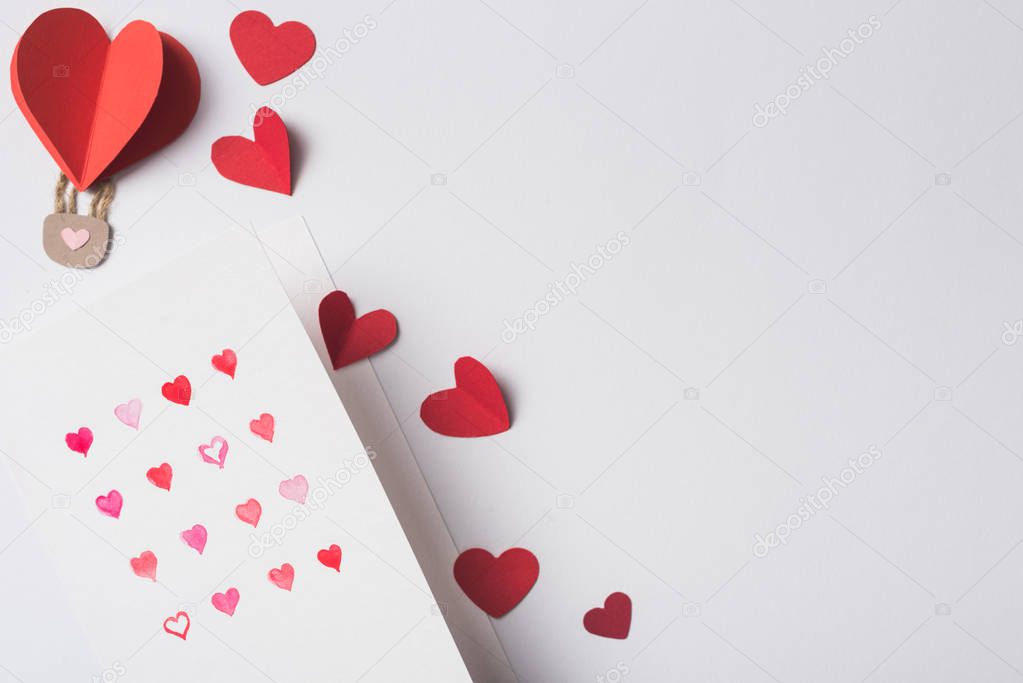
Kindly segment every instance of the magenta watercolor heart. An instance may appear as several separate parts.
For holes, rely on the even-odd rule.
[[[119,518],[123,503],[123,498],[119,491],[115,490],[111,490],[106,496],[101,495],[97,497],[95,502],[97,507],[101,513],[114,518]]]
[[[223,470],[228,451],[228,443],[222,436],[215,436],[209,444],[201,444],[198,448],[199,454],[204,462],[217,465]],[[216,457],[209,455],[209,451],[213,450],[219,444]]]
[[[87,427],[80,427],[77,432],[71,432],[66,434],[65,439],[66,444],[70,450],[86,456],[93,442],[94,438],[93,432]]]
[[[135,398],[123,404],[116,406],[114,410],[115,417],[124,424],[134,429],[138,429],[142,407],[142,403],[140,399]]]
[[[279,484],[279,492],[282,497],[303,504],[305,503],[308,492],[308,481],[303,475],[299,474],[290,479],[286,479]]]
[[[205,547],[207,540],[207,530],[202,524],[195,524],[192,528],[181,532],[180,537],[188,546],[194,549],[201,555]]]
[[[212,605],[218,610],[232,617],[240,598],[239,591],[233,587],[222,593],[214,593],[211,598]]]

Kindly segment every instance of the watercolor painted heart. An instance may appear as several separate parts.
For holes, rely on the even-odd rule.
[[[621,592],[616,592],[611,594],[605,599],[603,607],[594,608],[586,612],[583,618],[583,623],[585,630],[592,634],[608,638],[621,639],[627,638],[631,626],[632,604],[630,597],[626,594]]]
[[[325,566],[339,572],[342,555],[342,550],[338,545],[333,544],[327,549],[322,549],[318,551],[317,556],[318,561]]]
[[[112,490],[106,495],[101,495],[96,498],[95,502],[96,506],[101,513],[116,519],[119,518],[122,509],[123,501],[121,493],[116,490]]]
[[[254,527],[257,526],[262,513],[262,509],[260,503],[256,499],[250,498],[246,503],[235,506],[235,513],[239,520]]]
[[[218,371],[234,379],[237,365],[237,358],[236,354],[233,350],[225,348],[220,354],[214,355],[211,359],[212,366]]]
[[[94,440],[93,432],[87,427],[80,427],[77,432],[67,433],[65,437],[65,441],[68,448],[72,451],[87,456],[89,450]]]
[[[171,483],[173,475],[173,469],[169,463],[163,463],[158,467],[154,467],[147,470],[146,477],[151,483],[159,488],[169,491],[171,487]]]
[[[227,442],[222,436],[216,436],[207,444],[200,444],[198,448],[198,452],[204,462],[217,465],[220,469],[224,468],[229,447]],[[215,457],[208,453],[215,448],[217,448],[217,453]]]
[[[126,403],[117,405],[114,410],[115,417],[121,422],[127,426],[137,430],[139,426],[142,407],[142,400],[135,398]]]
[[[232,617],[240,598],[239,591],[233,587],[222,593],[214,593],[211,598],[212,605],[218,610]]]
[[[180,535],[182,541],[187,545],[195,550],[201,555],[206,545],[208,536],[206,528],[200,524],[195,524],[192,528],[182,531]]]
[[[454,578],[467,597],[491,617],[498,618],[509,612],[529,593],[539,576],[539,563],[534,554],[524,548],[510,548],[497,557],[482,548],[472,548],[460,554],[454,564]]]
[[[292,195],[290,146],[287,129],[281,118],[271,108],[263,107],[256,112],[253,124],[254,140],[239,136],[222,137],[214,142],[211,149],[211,161],[223,178],[245,185],[289,195]]]
[[[279,483],[279,492],[282,497],[300,504],[305,504],[308,491],[308,480],[300,474]]]
[[[60,233],[61,239],[71,251],[76,251],[84,246],[90,240],[90,234],[88,230],[84,229],[74,230],[69,227],[65,227]]]
[[[263,13],[253,10],[239,13],[232,22],[229,31],[231,43],[243,67],[259,85],[267,85],[283,78],[297,70],[314,55],[316,44],[314,33],[305,24],[295,21],[288,21],[277,26]]]
[[[166,632],[185,640],[190,626],[190,620],[188,614],[183,611],[179,611],[172,617],[166,618],[163,623],[163,627]]]
[[[272,414],[266,413],[262,413],[258,419],[251,420],[249,425],[252,433],[267,441],[272,443],[275,429],[275,420]]]
[[[397,333],[397,322],[393,314],[383,309],[371,311],[356,319],[354,307],[348,295],[342,291],[338,290],[328,294],[321,300],[318,313],[321,331],[332,365],[335,370],[363,359],[384,349],[394,341]]]
[[[269,580],[277,587],[290,592],[292,589],[295,573],[292,565],[288,563],[283,563],[280,568],[271,569],[268,573]]]
[[[192,390],[190,382],[187,377],[183,375],[179,375],[172,382],[168,382],[162,385],[161,391],[163,396],[171,402],[185,406],[189,405]]]
[[[471,357],[461,357],[454,364],[455,388],[443,390],[432,394],[423,401],[420,413],[422,421],[433,431],[443,435],[457,437],[476,437],[493,435],[506,431],[510,426],[509,414],[499,386],[488,369],[483,364]]]
[[[147,550],[142,552],[138,557],[130,558],[130,564],[133,571],[136,575],[142,578],[147,578],[155,582],[156,580],[157,558],[153,552]]]

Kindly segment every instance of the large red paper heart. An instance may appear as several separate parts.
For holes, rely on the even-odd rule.
[[[454,563],[454,578],[463,591],[475,604],[492,617],[501,617],[517,605],[530,591],[539,576],[539,562],[532,552],[522,548],[512,548],[505,551],[497,558],[482,548],[472,548],[461,553]]]
[[[626,639],[630,630],[632,611],[632,604],[629,596],[621,592],[616,592],[611,594],[605,599],[603,608],[594,608],[586,612],[583,619],[583,623],[585,630],[595,635],[609,638]]]
[[[322,335],[334,369],[338,369],[363,359],[385,348],[392,343],[397,333],[397,323],[395,317],[388,310],[378,309],[356,318],[353,304],[345,292],[337,290],[325,295],[319,306],[319,318]]]
[[[238,14],[230,25],[230,38],[236,53],[244,68],[258,84],[267,85],[281,79],[295,71],[308,61],[314,55],[316,43],[314,34],[305,24],[291,20],[275,27],[270,18],[258,11],[250,10]]]
[[[171,402],[186,406],[189,404],[191,396],[191,386],[187,377],[183,375],[179,375],[171,382],[163,383],[161,391],[163,396]]]
[[[254,140],[238,136],[221,137],[212,144],[211,159],[218,172],[225,178],[245,185],[291,195],[290,147],[287,130],[281,118],[270,108],[262,107],[256,113],[253,124]]]
[[[511,425],[506,405],[499,386],[489,371],[483,364],[471,357],[462,357],[455,362],[454,370],[456,387],[430,394],[423,402],[421,408],[421,419],[431,430],[444,435],[458,437],[475,437],[493,435],[507,430]]]
[[[11,86],[15,101],[48,152],[78,190],[84,190],[98,180],[124,168],[170,143],[188,126],[196,110],[200,94],[200,78],[193,58],[179,42],[143,21],[132,21],[111,41],[98,21],[86,12],[70,7],[43,12],[26,30],[15,49],[11,64]]]

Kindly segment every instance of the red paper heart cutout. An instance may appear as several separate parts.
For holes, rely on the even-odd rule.
[[[211,359],[212,366],[218,371],[223,373],[234,379],[237,365],[237,357],[234,351],[230,349],[224,349],[221,353],[213,356]]]
[[[98,21],[82,9],[64,8],[44,12],[28,27],[16,46],[11,65],[11,86],[16,103],[49,153],[79,191],[168,144],[188,126],[197,108],[200,88],[198,71],[189,52],[171,37],[160,33],[148,22],[132,21],[111,41]]]
[[[253,124],[254,140],[238,136],[221,137],[212,144],[211,159],[217,170],[224,178],[245,185],[291,195],[290,147],[287,130],[281,118],[271,108],[263,107],[256,112]]]
[[[353,304],[345,292],[336,289],[321,300],[319,307],[319,318],[322,335],[333,366],[335,370],[363,359],[385,348],[392,343],[397,333],[397,323],[395,317],[388,310],[378,309],[356,318]]]
[[[190,627],[190,620],[188,614],[183,611],[179,611],[173,617],[169,617],[164,620],[163,627],[166,632],[185,640]]]
[[[163,396],[171,402],[186,406],[189,405],[191,394],[191,386],[187,377],[183,375],[179,375],[171,382],[163,383],[161,391]]]
[[[275,27],[270,18],[258,11],[250,10],[237,15],[230,25],[230,39],[236,53],[244,68],[259,85],[267,85],[281,79],[297,70],[313,56],[316,46],[315,35],[305,24],[295,21],[289,21]]]
[[[476,437],[493,435],[507,430],[510,426],[508,411],[499,386],[489,371],[483,364],[471,357],[462,357],[457,360],[454,367],[455,388],[444,390],[431,394],[423,401],[420,412],[422,420],[431,430],[444,435],[456,437]]]
[[[585,630],[595,635],[609,638],[622,639],[627,638],[630,629],[632,612],[632,602],[627,594],[620,592],[611,593],[605,600],[603,608],[594,608],[586,612],[583,619],[583,623]]]
[[[93,432],[87,427],[81,427],[77,432],[67,433],[65,437],[66,446],[71,450],[86,457],[94,439]]]
[[[173,473],[172,466],[168,463],[163,463],[158,467],[154,467],[147,470],[146,477],[150,482],[159,488],[166,490],[170,490]]]
[[[492,617],[498,618],[509,612],[529,593],[539,576],[539,562],[532,552],[522,548],[512,548],[505,551],[497,558],[482,548],[472,548],[460,554],[454,564],[454,578],[463,591],[475,604]]]
[[[339,572],[342,555],[342,550],[337,544],[333,544],[327,549],[322,549],[318,551],[317,556],[318,561],[325,566]]]
[[[259,418],[250,421],[250,429],[254,434],[267,441],[272,443],[274,434],[275,422],[273,415],[266,413],[262,413]]]

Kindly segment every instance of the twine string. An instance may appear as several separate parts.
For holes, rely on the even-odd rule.
[[[77,205],[78,191],[74,186],[69,184],[69,179],[62,171],[58,178],[55,189],[54,208],[54,213],[77,213]],[[106,222],[108,213],[115,194],[115,187],[112,180],[108,179],[100,184],[94,193],[90,206],[89,215],[102,221]]]

